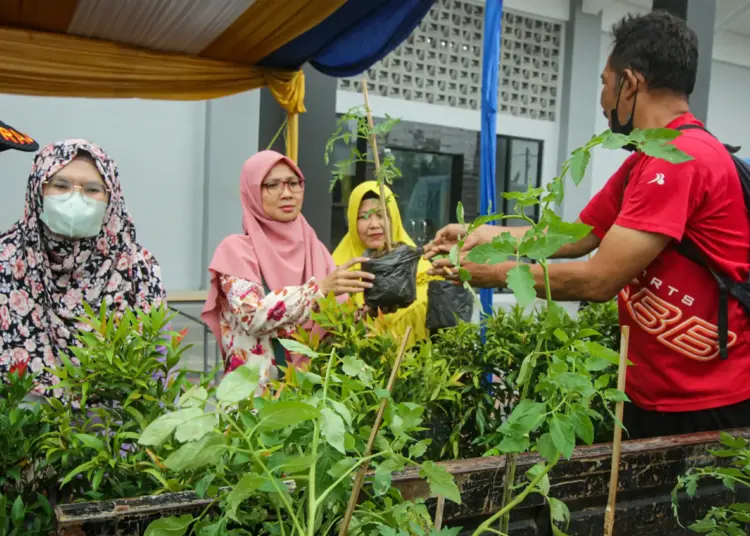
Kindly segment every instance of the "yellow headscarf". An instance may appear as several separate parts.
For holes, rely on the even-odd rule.
[[[417,299],[411,306],[385,316],[397,336],[403,334],[408,326],[412,326],[412,333],[409,340],[410,345],[429,336],[425,326],[427,307],[427,291],[429,279],[438,279],[427,276],[427,271],[431,268],[431,264],[424,259],[420,259],[417,270]],[[333,253],[333,259],[338,266],[356,257],[362,256],[367,248],[360,238],[357,228],[360,206],[365,195],[371,192],[379,195],[379,187],[377,181],[365,181],[352,190],[349,200],[347,213],[348,221],[348,232]],[[398,206],[392,191],[386,186],[385,191],[392,238],[393,243],[403,243],[415,248],[415,244],[404,228]],[[364,300],[363,295],[359,293],[353,296],[355,300],[360,306]],[[357,265],[351,269],[360,269]]]

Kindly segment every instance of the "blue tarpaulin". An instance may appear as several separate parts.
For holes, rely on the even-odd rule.
[[[485,7],[484,34],[482,70],[481,115],[480,152],[480,211],[483,216],[497,211],[496,194],[496,152],[497,138],[496,134],[497,118],[498,76],[500,57],[501,34],[502,0],[487,0]],[[492,314],[493,289],[480,289],[480,299],[484,314]],[[484,328],[481,333],[484,339]]]
[[[295,69],[308,62],[321,72],[330,76],[343,77],[353,76],[361,73],[388,54],[410,35],[434,4],[436,0],[348,0],[344,5],[322,22],[265,57],[259,64],[279,68]]]

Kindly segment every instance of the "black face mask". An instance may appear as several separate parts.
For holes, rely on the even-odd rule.
[[[624,83],[624,79],[621,83],[618,93],[615,108],[611,112],[609,119],[611,126],[611,131],[616,134],[622,134],[629,136],[632,132],[634,128],[633,124],[634,118],[634,114],[637,101],[637,87],[631,111],[626,122],[623,124],[620,123],[618,114],[619,102]],[[637,146],[629,144],[622,148],[631,152],[636,150]]]

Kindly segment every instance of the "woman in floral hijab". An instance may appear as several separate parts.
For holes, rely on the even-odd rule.
[[[112,310],[122,312],[131,307],[147,310],[166,301],[159,266],[151,254],[136,242],[135,229],[123,199],[116,165],[100,147],[86,140],[72,139],[46,146],[36,155],[27,186],[24,217],[0,237],[0,381],[4,381],[9,372],[28,369],[39,377],[35,392],[58,397],[62,394],[53,387],[57,379],[42,369],[57,365],[60,350],[76,344],[75,331],[82,327],[75,320],[84,313],[84,301],[97,311],[103,301]]]

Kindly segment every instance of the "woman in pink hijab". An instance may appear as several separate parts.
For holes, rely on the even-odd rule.
[[[240,181],[240,191],[243,214],[243,234],[231,235],[220,243],[209,266],[210,289],[202,317],[220,342],[227,372],[243,364],[260,366],[261,384],[277,376],[277,366],[286,366],[287,356],[277,339],[288,337],[299,326],[309,323],[311,310],[316,300],[332,292],[336,296],[359,292],[371,286],[372,274],[348,270],[351,266],[367,259],[357,258],[337,268],[330,254],[301,213],[304,195],[305,180],[300,170],[291,160],[274,151],[262,151],[247,160],[243,166]]]

